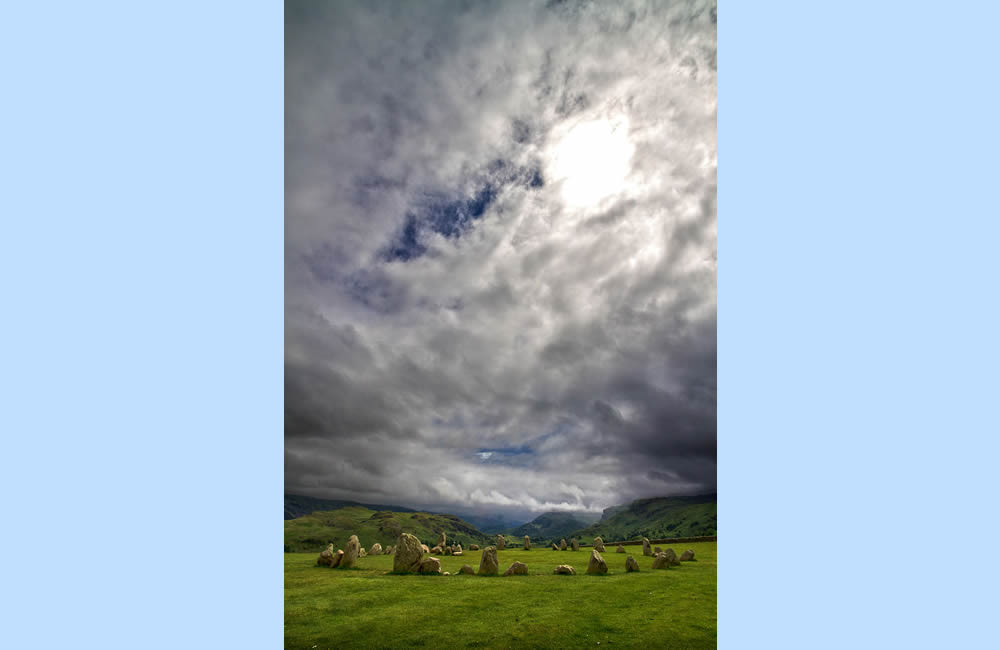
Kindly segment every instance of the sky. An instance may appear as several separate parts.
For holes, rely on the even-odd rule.
[[[716,10],[711,2],[565,2],[290,2],[286,4],[285,409],[285,492],[523,521],[548,511],[594,512],[638,498],[714,492],[716,483]]]

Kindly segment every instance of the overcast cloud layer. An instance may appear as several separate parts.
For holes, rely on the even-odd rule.
[[[461,513],[499,513],[526,520],[543,511],[595,511],[639,497],[713,492],[716,478],[716,32],[714,4],[694,2],[422,2],[291,2],[286,9],[286,491]]]

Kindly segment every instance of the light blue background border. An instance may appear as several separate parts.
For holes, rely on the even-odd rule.
[[[997,120],[998,4],[724,2],[719,13],[719,645],[726,648],[927,648],[996,647],[996,507],[998,321]]]
[[[282,10],[279,2],[6,4],[0,12],[0,60],[4,83],[0,272],[4,297],[0,477],[5,501],[2,647],[279,647],[283,642],[280,503],[282,487]],[[984,647],[995,641],[996,399],[997,333],[996,114],[997,11],[992,5],[724,3],[719,12],[719,335],[720,647]]]
[[[4,498],[2,648],[275,648],[283,645],[282,504],[283,440],[283,6],[276,2],[58,2],[5,4],[0,11],[0,65],[3,69],[3,233],[0,237],[0,274],[3,284],[2,491]]]

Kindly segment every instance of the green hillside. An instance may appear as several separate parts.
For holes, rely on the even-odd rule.
[[[588,522],[576,517],[573,513],[550,512],[541,515],[532,521],[507,531],[506,534],[521,539],[526,535],[530,536],[533,544],[544,545],[553,540],[557,541],[571,533],[587,526]]]
[[[347,507],[336,510],[318,512],[285,521],[285,552],[321,552],[331,541],[335,548],[342,548],[352,534],[358,535],[361,545],[368,550],[376,541],[383,545],[394,545],[402,531],[413,534],[430,547],[436,542],[441,532],[445,532],[449,541],[456,541],[466,548],[472,543],[483,545],[491,538],[455,515],[412,512],[376,511],[363,507]]]
[[[600,535],[606,542],[632,540],[644,537],[652,539],[659,538],[707,536],[716,536],[717,516],[716,494],[696,496],[674,497],[662,497],[637,500],[625,506],[618,506],[608,518],[572,533],[565,538],[575,537],[589,544],[594,537]]]

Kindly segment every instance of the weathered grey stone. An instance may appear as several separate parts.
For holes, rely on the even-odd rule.
[[[559,546],[560,550],[561,550],[565,551],[567,547],[565,539],[562,539]]]
[[[552,543],[552,550],[556,551],[560,550],[558,545],[554,543]]]
[[[626,561],[626,572],[635,572],[640,570],[637,562],[632,555],[628,555]]]
[[[506,541],[504,536],[497,534],[497,544],[496,546],[497,550],[504,550],[505,548]]]
[[[449,556],[453,554],[455,549],[451,546],[449,546],[445,548],[444,554]]]
[[[359,551],[359,557],[365,557],[367,556],[367,552],[362,546]]]
[[[437,545],[435,545],[429,552],[435,555],[442,555],[444,551],[443,550],[441,546]]]
[[[483,550],[478,575],[489,575],[493,576],[498,575],[499,565],[496,547],[490,546]]]
[[[423,557],[425,545],[421,544],[417,538],[413,535],[408,533],[404,533],[400,535],[394,548],[393,569],[394,572],[409,573],[417,571]]]
[[[447,545],[447,538],[445,532],[441,532],[438,540],[436,545],[441,547],[443,550]]]
[[[652,555],[652,550],[648,539],[644,537],[642,540],[643,550],[643,555],[648,556]]]
[[[623,545],[619,544],[616,549],[616,553],[625,553],[626,551]]]
[[[430,551],[429,547],[425,544],[421,544],[421,546],[423,553],[429,553]]]
[[[440,559],[433,557],[427,557],[422,559],[418,568],[418,573],[423,574],[441,574],[441,568]]]
[[[516,575],[528,575],[527,566],[523,563],[518,561],[514,561],[510,566],[503,575],[505,576]]]
[[[591,555],[586,573],[591,575],[606,574],[608,570],[607,565],[600,554],[596,549],[592,549]]]
[[[579,544],[578,540],[574,539],[571,542],[572,550],[574,551],[578,551],[579,549]]]
[[[694,561],[694,551],[690,549],[684,551],[681,555],[679,559],[681,562],[688,561]]]
[[[460,568],[458,573],[463,574],[474,575],[475,573],[474,569],[470,565],[466,564]]]
[[[679,565],[679,561],[674,551],[668,548],[666,551],[659,553],[655,555],[652,567],[654,569],[665,569],[670,566]]]
[[[350,568],[355,566],[358,558],[361,556],[361,550],[360,543],[356,535],[352,535],[345,546],[344,554],[339,564],[339,568]]]
[[[456,550],[451,554],[454,556],[460,556],[464,555],[464,552],[460,550]]]
[[[380,543],[375,542],[377,543],[373,544],[368,553],[373,556],[382,554],[382,548]]]
[[[654,555],[658,553],[663,552],[661,548],[661,547],[656,546],[658,547],[654,547],[653,555],[654,553]]]
[[[524,538],[524,550],[529,550],[531,549],[530,538],[529,536],[525,535]]]
[[[441,574],[445,576],[450,576],[451,574],[452,573],[446,571]]]
[[[330,566],[333,560],[334,554],[333,545],[331,542],[325,550],[321,552],[316,562],[317,566]]]
[[[334,554],[332,562],[328,565],[332,568],[338,568],[341,562],[344,555],[344,550],[339,550]]]
[[[554,574],[571,575],[575,575],[575,571],[573,567],[569,565],[559,565],[554,569]]]
[[[606,551],[605,546],[602,538],[599,536],[594,538],[594,542],[593,545],[594,549],[602,553]]]
[[[478,551],[479,549],[479,545],[475,544],[471,544],[470,546],[470,550],[474,551]]]

